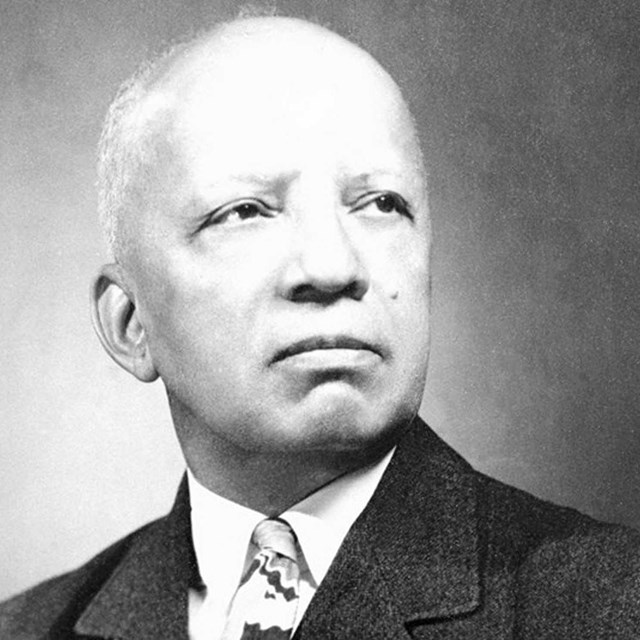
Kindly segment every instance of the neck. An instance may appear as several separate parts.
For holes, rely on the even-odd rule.
[[[188,465],[195,478],[205,487],[220,496],[271,517],[279,515],[298,502],[340,476],[371,463],[383,456],[388,448],[367,459],[356,459],[352,456],[303,455],[295,452],[275,455],[237,451],[232,455],[218,447],[205,453],[206,448],[193,439],[183,445],[183,452]]]
[[[330,451],[284,450],[272,451],[243,449],[226,440],[214,437],[210,429],[191,429],[176,421],[176,430],[186,462],[198,482],[211,491],[222,497],[269,516],[276,516],[335,479],[343,475],[379,460],[395,445],[397,438],[354,451]]]
[[[299,474],[273,473],[273,467],[286,468],[286,461],[276,459],[271,463],[262,458],[247,460],[243,465],[242,473],[230,473],[217,467],[214,472],[210,463],[201,464],[193,459],[187,461],[192,472],[198,481],[208,489],[227,499],[271,517],[279,515],[311,493],[340,475],[339,473],[305,474],[302,478]]]

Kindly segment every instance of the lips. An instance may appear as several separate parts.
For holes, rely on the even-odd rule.
[[[349,336],[337,335],[339,336],[315,336],[298,341],[277,352],[272,362],[276,363],[299,354],[315,351],[338,349],[360,351],[369,351],[383,357],[382,349],[378,345]]]

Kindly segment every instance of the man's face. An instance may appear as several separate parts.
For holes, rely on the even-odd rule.
[[[377,70],[359,73],[362,61],[329,71],[323,62],[288,60],[255,60],[247,56],[217,54],[193,63],[158,91],[171,105],[168,123],[158,138],[147,205],[130,224],[129,232],[135,239],[125,264],[132,280],[138,314],[146,330],[151,357],[168,390],[174,416],[190,428],[247,451],[350,452],[377,447],[393,438],[396,429],[417,412],[424,384],[428,354],[429,227],[425,188],[414,135],[406,110],[387,77]]]

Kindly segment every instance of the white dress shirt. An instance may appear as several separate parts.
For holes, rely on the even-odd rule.
[[[257,550],[250,542],[253,530],[265,515],[221,497],[202,486],[188,469],[193,543],[200,574],[205,586],[203,590],[189,589],[189,640],[217,640],[221,637],[230,605],[241,577]],[[290,524],[298,539],[298,560],[300,571],[299,598],[295,626],[297,627],[313,596],[325,576],[347,533],[372,496],[393,454],[393,448],[384,458],[373,464],[341,477],[320,489],[289,509],[280,516]]]

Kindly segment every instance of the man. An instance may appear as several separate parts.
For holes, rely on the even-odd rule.
[[[429,255],[430,233],[425,171],[412,119],[395,83],[368,54],[323,28],[290,18],[252,18],[229,23],[167,54],[128,85],[111,108],[101,146],[102,215],[115,259],[100,272],[94,287],[94,324],[105,349],[119,364],[143,382],[162,378],[188,471],[171,513],[115,544],[80,569],[40,585],[3,605],[1,638],[369,638],[640,638],[640,539],[634,533],[543,502],[476,473],[417,418],[428,362]],[[259,533],[264,523],[289,545],[265,544]]]

